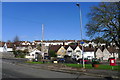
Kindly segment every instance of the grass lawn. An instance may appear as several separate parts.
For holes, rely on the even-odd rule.
[[[37,64],[45,64],[41,61],[42,62],[30,62],[28,61],[24,63],[26,63]],[[47,63],[52,63],[50,62],[44,62]]]
[[[120,70],[120,65],[112,66],[108,65],[104,65],[100,64],[98,68],[91,67],[93,66],[90,64],[85,64],[85,68],[88,69],[98,69],[111,70]],[[66,66],[73,67],[82,68],[82,64],[65,64]]]
[[[28,61],[24,63],[26,63],[37,64],[43,64],[43,62],[30,62]]]

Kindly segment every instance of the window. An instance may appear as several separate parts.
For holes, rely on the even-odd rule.
[[[71,52],[73,51],[69,51],[67,52]]]
[[[63,54],[64,50],[64,49],[62,49],[61,51]]]
[[[80,50],[76,50],[76,52],[80,52]]]

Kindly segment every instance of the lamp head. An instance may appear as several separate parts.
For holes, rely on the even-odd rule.
[[[75,4],[79,7],[81,5],[78,3]]]

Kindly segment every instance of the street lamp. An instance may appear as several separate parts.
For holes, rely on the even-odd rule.
[[[79,13],[80,17],[79,15],[80,19],[80,27],[81,33],[81,37],[82,43],[81,41],[82,47],[82,54],[83,64],[83,68],[85,68],[84,57],[84,51],[83,53],[84,49],[83,44],[84,44],[82,36],[82,15],[80,5],[81,4],[77,3],[76,6],[78,6],[79,10]]]

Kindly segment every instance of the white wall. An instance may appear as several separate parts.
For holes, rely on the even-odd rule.
[[[103,56],[103,52],[98,48],[96,52],[96,58],[98,59],[102,59]]]
[[[109,59],[111,54],[109,52],[106,48],[103,50],[103,60],[108,60]]]
[[[84,58],[88,58],[88,56],[92,57],[89,59],[95,58],[94,53],[95,52],[84,52]]]
[[[7,48],[7,51],[13,51],[13,49],[11,48]]]
[[[13,51],[13,49],[11,48],[7,48],[8,53],[9,51]],[[3,47],[0,47],[0,52],[3,52]]]
[[[3,48],[1,46],[0,48],[0,52],[3,52]]]

